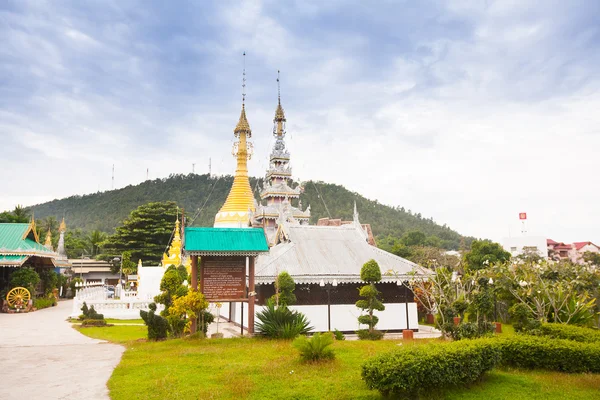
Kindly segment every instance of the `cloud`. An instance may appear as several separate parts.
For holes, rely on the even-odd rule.
[[[505,2],[380,2],[376,8],[365,2],[245,2],[236,7],[220,2],[180,2],[176,7],[144,2],[11,2],[0,9],[0,72],[0,139],[11,148],[11,169],[0,170],[0,181],[11,185],[11,194],[0,197],[0,209],[71,195],[109,189],[112,164],[117,170],[117,186],[140,182],[150,168],[150,178],[190,172],[194,162],[197,172],[206,172],[209,157],[215,173],[231,173],[235,167],[229,150],[240,109],[242,51],[247,51],[247,107],[256,151],[249,172],[262,177],[267,164],[277,92],[276,71],[281,70],[282,99],[288,120],[288,142],[296,177],[339,183],[386,204],[404,206],[466,234],[496,239],[519,231],[517,212],[529,212],[530,231],[565,241],[586,240],[600,241],[596,228],[600,221],[593,211],[597,197],[594,181],[599,136],[600,31],[597,25],[600,5],[584,0],[570,3],[525,1]]]

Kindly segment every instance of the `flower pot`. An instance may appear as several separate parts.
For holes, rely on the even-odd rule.
[[[495,332],[499,334],[502,333],[502,324],[498,322],[496,322],[495,325]]]
[[[461,318],[459,317],[454,317],[453,320],[455,326],[456,324],[456,326],[460,324],[461,320]]]
[[[429,324],[434,324],[435,322],[435,318],[433,314],[426,314],[426,323]]]
[[[411,340],[414,338],[412,330],[407,329],[402,331],[402,335],[404,340]]]

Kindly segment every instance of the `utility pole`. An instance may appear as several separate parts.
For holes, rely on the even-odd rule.
[[[192,163],[192,174],[195,174],[195,163]]]

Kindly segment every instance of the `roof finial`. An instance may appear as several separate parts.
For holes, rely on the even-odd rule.
[[[245,107],[245,98],[246,94],[245,90],[246,84],[246,74],[245,69],[246,63],[245,58],[246,54],[244,50],[243,55],[243,72],[242,91],[242,106]]]
[[[278,70],[277,85],[278,83],[278,104],[281,104],[280,99],[280,70]]]

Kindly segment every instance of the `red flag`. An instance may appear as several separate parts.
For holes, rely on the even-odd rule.
[[[527,218],[527,214],[524,212],[520,213],[519,214],[519,219],[522,220],[526,220]]]

